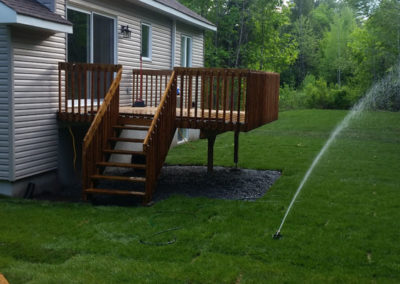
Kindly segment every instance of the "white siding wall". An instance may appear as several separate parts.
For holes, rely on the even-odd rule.
[[[9,132],[11,131],[10,124],[10,98],[9,96],[11,87],[10,80],[10,55],[11,57],[9,31],[6,25],[0,25],[0,179],[8,180],[10,176],[10,154],[12,149],[10,146],[10,137]]]
[[[176,34],[175,61],[175,66],[181,66],[181,50],[180,52],[181,46],[181,36],[183,35],[192,37],[192,67],[204,67],[204,42],[203,31],[199,29],[194,28],[182,23],[177,22]]]
[[[39,30],[30,30],[26,28],[16,27],[11,28],[11,45],[7,40],[7,28],[0,26],[0,147],[0,178],[16,180],[51,170],[57,168],[57,150],[58,132],[56,118],[56,113],[58,105],[58,61],[66,61],[66,35],[61,33],[52,34]],[[139,68],[140,50],[140,25],[142,21],[152,25],[152,62],[143,62],[143,69],[170,69],[171,59],[171,34],[172,20],[160,15],[135,6],[124,1],[94,1],[70,0],[67,5],[111,16],[117,18],[117,32],[122,25],[128,25],[132,32],[132,38],[124,39],[118,34],[117,51],[117,63],[124,65],[124,75],[121,87],[121,104],[131,104],[132,80],[131,68]],[[203,67],[203,31],[193,28],[189,28],[185,25],[177,23],[175,62],[178,67],[180,63],[180,38],[182,33],[193,37],[193,50],[192,67]],[[10,118],[9,91],[9,70],[13,70],[13,86],[14,134],[11,140],[9,136],[10,126],[8,122]],[[60,15],[65,16],[65,0],[57,0],[56,10]],[[7,66],[8,61],[3,58],[9,58],[12,53],[13,67]],[[10,163],[14,165],[14,173],[8,172]],[[9,146],[10,141],[14,141],[14,148],[12,152]],[[14,156],[10,158],[11,151]]]
[[[14,86],[13,100],[14,106],[14,143],[15,179],[19,179],[51,170],[57,168],[57,152],[58,130],[56,119],[56,113],[58,106],[58,61],[65,61],[65,33],[52,34],[39,30],[30,30],[26,28],[14,28],[12,31]],[[61,2],[57,4],[57,13],[64,15],[64,6]]]
[[[171,32],[172,20],[158,14],[153,13],[142,8],[133,5],[124,1],[109,1],[105,2],[101,1],[94,1],[72,0],[67,2],[69,6],[89,11],[96,12],[112,17],[117,18],[117,32],[119,32],[121,25],[128,25],[132,33],[131,38],[127,39],[118,34],[117,51],[118,49],[117,58],[118,64],[122,64],[124,68],[120,91],[120,101],[122,105],[132,105],[132,69],[140,66],[140,42],[141,23],[142,21],[152,26],[152,62],[143,61],[143,69],[170,69],[171,61]]]

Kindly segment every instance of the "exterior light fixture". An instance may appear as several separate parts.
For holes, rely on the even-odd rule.
[[[121,25],[120,33],[122,34],[123,38],[130,38],[131,36],[131,30],[130,30],[128,25],[124,26],[125,25]]]

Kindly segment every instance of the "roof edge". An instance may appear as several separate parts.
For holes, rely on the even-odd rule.
[[[177,10],[171,7],[169,7],[161,3],[155,1],[149,0],[140,0],[136,1],[138,2],[146,6],[146,7],[150,7],[165,14],[173,17],[180,20],[191,24],[200,28],[201,28],[212,31],[217,31],[217,27],[214,25],[209,24],[202,21],[198,19],[196,19],[191,16]]]
[[[70,33],[70,35],[73,31],[73,29],[72,25],[69,25],[46,20],[21,14],[17,14],[16,20],[16,24],[26,25],[29,26],[48,30],[57,32]]]
[[[0,3],[0,24],[15,24],[29,26],[39,28],[56,32],[72,33],[72,25],[69,25],[46,20],[18,13],[15,10],[1,2]]]

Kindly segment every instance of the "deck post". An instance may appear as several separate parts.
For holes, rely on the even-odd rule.
[[[218,132],[213,131],[209,131],[206,135],[207,135],[208,145],[208,156],[207,173],[209,174],[213,172],[213,162],[214,146],[217,133]]]
[[[239,141],[239,135],[240,131],[239,130],[235,130],[234,137],[234,158],[235,168],[237,168],[238,160]]]

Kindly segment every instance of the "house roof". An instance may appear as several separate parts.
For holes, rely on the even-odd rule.
[[[215,25],[203,17],[199,15],[192,10],[188,8],[182,4],[175,0],[155,0],[155,1],[172,8],[183,13],[187,15],[203,22],[207,24],[212,25],[214,26]]]
[[[204,29],[215,31],[217,30],[216,26],[212,23],[180,3],[176,0],[127,0],[127,1],[135,3],[153,10],[162,13],[171,17],[190,24],[198,27]]]
[[[67,20],[63,18],[59,15],[51,11],[45,6],[34,0],[0,0],[4,4],[15,11],[18,14],[24,15],[40,19],[47,21],[54,22],[59,24],[68,25],[72,26],[72,23]]]
[[[35,26],[47,29],[64,32],[72,33],[72,23],[65,19],[60,15],[51,11],[45,6],[34,0],[0,0],[0,9],[2,4],[4,5],[13,11],[14,15],[10,16],[9,12],[0,10],[0,15],[7,15],[0,20],[0,23],[14,23]],[[201,28],[216,31],[216,26],[212,23],[180,3],[176,0],[127,0],[138,3],[149,8],[171,16],[177,19],[191,24]]]

